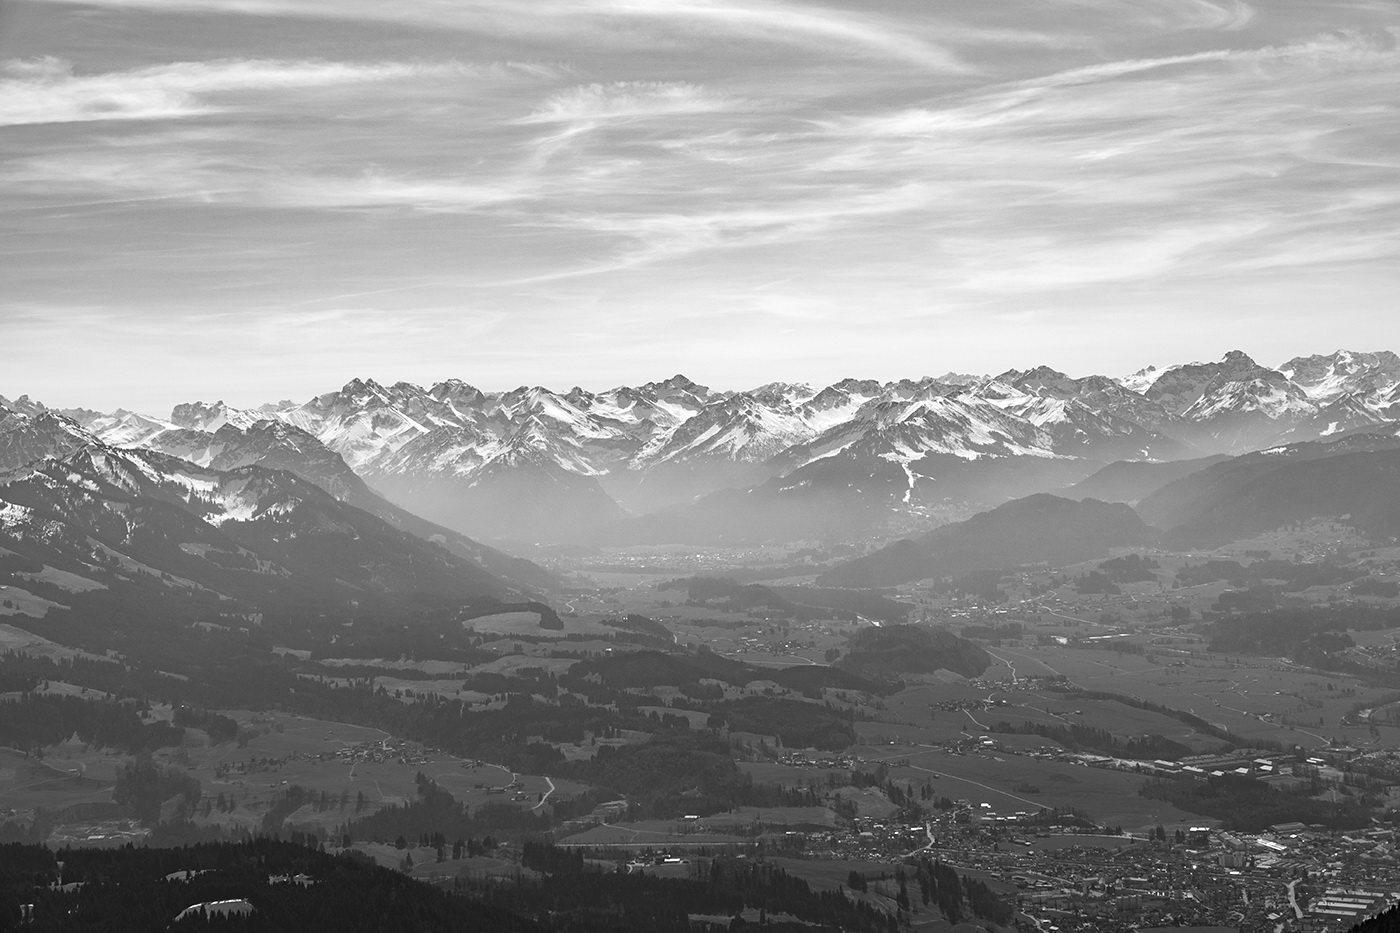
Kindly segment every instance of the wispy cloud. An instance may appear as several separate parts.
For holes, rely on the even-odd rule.
[[[17,160],[0,173],[0,184],[11,189],[116,199],[177,199],[202,203],[275,208],[349,209],[409,209],[427,212],[466,212],[509,203],[534,194],[528,182],[520,177],[492,179],[411,176],[384,172],[293,174],[228,165],[219,155],[183,151],[153,151],[121,148]]]
[[[655,261],[671,260],[704,251],[726,248],[753,247],[813,237],[855,221],[918,209],[929,201],[929,192],[916,185],[895,188],[844,192],[827,192],[819,197],[763,206],[703,210],[690,213],[615,213],[564,217],[552,222],[566,228],[623,237],[625,245],[611,258],[534,277],[528,281],[546,281],[615,271]]]
[[[429,212],[464,212],[502,205],[534,196],[536,192],[526,180],[518,178],[491,180],[398,177],[378,174],[367,174],[358,176],[311,176],[280,179],[262,189],[260,195],[268,206],[323,208],[408,208]]]
[[[234,92],[293,90],[447,74],[460,66],[438,64],[305,62],[242,60],[173,63],[118,72],[76,75],[70,62],[49,58],[5,62],[0,68],[0,125],[11,125],[113,120],[165,119],[207,115],[226,108],[214,99]]]
[[[970,260],[963,231],[982,230],[987,269],[1006,268],[1012,256],[1060,270],[1053,274],[973,275],[974,282],[1018,282],[1027,287],[1158,274],[1193,261],[1216,268],[1263,250],[1315,212],[1331,210],[1339,196],[1362,178],[1354,166],[1343,180],[1331,167],[1360,162],[1377,170],[1370,180],[1386,192],[1397,187],[1382,180],[1388,160],[1352,150],[1382,116],[1373,104],[1381,88],[1400,79],[1400,53],[1392,42],[1354,36],[1331,36],[1289,46],[1106,63],[976,92],[961,101],[822,122],[820,138],[807,141],[813,168],[830,173],[883,173],[903,184],[921,178],[958,182],[949,200],[922,217],[927,230],[959,244],[959,253]],[[1372,255],[1383,241],[1400,248],[1400,235],[1378,233],[1365,248]],[[1057,242],[1075,230],[1074,244],[1061,247],[1033,240],[1038,228]],[[1239,252],[1200,252],[1192,244],[1227,243]],[[1149,220],[1164,227],[1162,235],[1145,236],[1140,228]],[[1318,250],[1317,262],[1336,255],[1336,250]],[[1373,189],[1368,200],[1387,200]]]
[[[1268,224],[1262,220],[1195,223],[1180,222],[1157,229],[1131,232],[1118,230],[1114,237],[1098,237],[1072,242],[1046,234],[1025,239],[1010,233],[962,242],[949,238],[943,246],[951,255],[965,254],[969,273],[962,286],[976,291],[1013,293],[1139,280],[1159,276],[1193,260],[1205,259],[1264,231]],[[988,262],[993,256],[1001,261]]]
[[[617,82],[610,84],[594,84],[572,88],[553,95],[531,113],[517,122],[522,124],[545,123],[568,123],[714,113],[737,109],[752,109],[754,104],[735,100],[691,83],[647,82]]]
[[[1240,30],[1255,18],[1255,9],[1243,0],[1059,0],[1069,5],[1096,9],[1111,17],[1134,19],[1157,28],[1197,30]]]
[[[1105,62],[954,94],[920,106],[834,117],[806,117],[775,101],[736,96],[690,82],[609,82],[562,88],[499,124],[495,139],[511,128],[536,133],[517,140],[519,159],[447,172],[393,162],[256,165],[231,163],[220,147],[106,145],[12,161],[0,180],[34,189],[113,192],[270,207],[383,209],[462,213],[511,208],[517,229],[587,231],[591,243],[613,242],[606,255],[542,274],[547,278],[613,271],[736,246],[799,243],[869,229],[893,216],[931,250],[946,242],[948,261],[976,264],[970,244],[989,243],[983,262],[999,262],[993,240],[1015,243],[1070,272],[999,277],[1028,287],[1158,273],[1190,262],[1199,252],[1171,245],[1220,235],[1240,249],[1338,195],[1322,166],[1347,162],[1357,172],[1369,161],[1383,171],[1384,156],[1354,151],[1341,134],[1351,122],[1375,122],[1374,91],[1400,75],[1400,52],[1384,41],[1345,34],[1284,46]],[[179,89],[182,105],[197,111],[219,89],[418,75],[423,65],[344,66],[255,62],[204,69],[174,68],[122,73],[112,85]],[[1038,238],[1079,230],[1080,263]],[[1141,235],[1144,211],[1183,235],[1167,241]],[[1284,172],[1312,181],[1282,199],[1268,181]],[[602,127],[608,136],[582,147],[577,134]],[[1125,260],[1125,251],[1157,255],[1155,262]],[[995,278],[969,272],[963,281],[981,283]]]
[[[17,233],[0,244],[7,271],[0,342],[10,335],[7,307],[131,306],[104,319],[115,344],[121,320],[152,306],[190,332],[234,335],[240,309],[264,308],[265,333],[313,334],[352,322],[377,351],[429,352],[418,332],[398,340],[369,326],[374,316],[436,309],[417,320],[431,334],[477,333],[453,315],[493,321],[488,337],[526,348],[510,366],[612,365],[675,348],[674,335],[718,318],[725,337],[686,345],[718,357],[734,332],[761,348],[800,346],[842,368],[856,318],[872,361],[903,351],[918,369],[922,348],[964,333],[971,348],[986,343],[979,318],[1021,322],[1029,353],[1049,339],[1105,342],[1128,311],[1291,307],[1293,327],[1321,306],[1353,309],[1352,321],[1388,318],[1400,270],[1400,130],[1392,103],[1400,78],[1400,6],[1378,0],[1284,5],[1232,0],[1014,0],[936,4],[890,0],[180,0],[37,0],[29,4],[41,48],[66,58],[10,63],[0,74],[0,212]],[[143,42],[117,45],[103,31],[142,28]],[[563,65],[458,64],[493,57]],[[189,307],[230,315],[204,328]],[[285,308],[337,312],[321,319],[278,314]],[[1053,338],[1035,327],[1057,314]],[[554,340],[537,364],[542,329]]]
[[[516,0],[401,0],[395,4],[373,0],[339,0],[333,4],[315,0],[47,0],[53,2],[175,12],[227,12],[261,16],[284,15],[304,17],[420,23],[478,33],[517,36],[574,36],[623,45],[652,44],[656,38],[645,30],[658,30],[674,39],[707,36],[737,37],[768,44],[893,59],[938,71],[962,71],[967,69],[954,53],[935,40],[910,34],[893,21],[838,9],[772,0],[534,0],[525,4]]]

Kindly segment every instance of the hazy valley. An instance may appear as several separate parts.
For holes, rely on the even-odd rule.
[[[0,876],[11,923],[61,930],[71,910],[107,911],[121,871],[149,890],[153,918],[177,900],[283,925],[411,903],[418,929],[695,930],[757,924],[780,930],[1126,930],[1180,925],[1251,930],[1342,929],[1395,903],[1400,864],[1400,357],[1341,351],[1265,367],[1241,353],[1117,377],[1072,378],[1049,369],[721,392],[678,377],[600,392],[351,383],[310,400],[242,408],[192,401],[165,415],[50,408],[24,395],[0,404],[0,840],[15,844]]]

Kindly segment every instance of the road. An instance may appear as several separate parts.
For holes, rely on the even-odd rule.
[[[1010,661],[988,648],[984,648],[987,654],[1005,664],[1009,668],[1011,675],[1013,684],[1018,683],[1018,677],[1016,668]]]
[[[1040,659],[1029,656],[1021,652],[1014,651],[1003,647],[998,650],[1026,661],[1032,661],[1049,671],[1054,675],[1064,676],[1062,673],[1049,664]],[[994,654],[993,656],[1000,658],[1000,656]]]
[[[911,768],[933,774],[940,777],[973,785],[988,791],[1017,801],[1027,805],[1035,812],[1045,808],[1044,804],[1036,801],[1032,801],[1027,799],[973,780],[910,764]]]
[[[784,668],[798,665],[788,665],[783,661],[777,659],[786,658],[794,658],[806,665],[814,666],[819,663],[807,657],[795,654],[784,654],[782,655],[774,655],[772,659],[766,659],[752,658],[746,659],[746,663],[761,666],[777,666]]]
[[[1255,713],[1248,710],[1226,706],[1212,696],[1193,692],[1193,695],[1210,700],[1218,708],[1230,711],[1280,729],[1290,731],[1309,736],[1325,743],[1331,741],[1326,737],[1309,731],[1296,726],[1265,718],[1263,714]],[[1200,715],[1192,708],[1187,709],[1194,715]],[[1228,725],[1211,723],[1227,729]]]
[[[984,730],[989,730],[990,727],[985,724],[978,721],[972,714],[970,710],[963,709],[963,711],[971,721],[981,729]]]
[[[551,778],[545,777],[546,780],[549,786],[547,791],[531,810],[537,810],[544,806],[550,795],[554,793],[556,788]]]
[[[1303,919],[1303,912],[1296,899],[1296,886],[1298,882],[1296,879],[1288,882],[1287,887],[1288,897],[1289,903],[1295,913],[1296,919]]]
[[[936,841],[932,831],[932,823],[926,823],[924,827],[926,832],[928,842],[924,845],[906,854],[906,858],[916,855],[929,849],[936,845]]]
[[[1084,624],[1096,626],[1102,628],[1112,628],[1103,623],[1087,619],[1080,618],[1068,615],[1038,604],[1037,608],[1054,616]]]

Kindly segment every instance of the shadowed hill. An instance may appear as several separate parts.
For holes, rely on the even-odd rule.
[[[1066,496],[1081,499],[1092,498],[1108,502],[1134,503],[1172,482],[1232,458],[1225,455],[1216,455],[1211,457],[1164,462],[1142,461],[1116,461],[1066,490]]]
[[[139,641],[143,651],[157,651],[200,622],[258,632],[268,638],[297,639],[312,632],[344,634],[355,619],[376,626],[518,597],[521,593],[475,563],[352,506],[291,473],[252,465],[221,472],[151,451],[117,451],[93,445],[6,477],[0,488],[0,510],[6,517],[0,542],[7,554],[0,580],[31,594],[41,607],[26,623],[39,634],[58,633],[92,649]],[[68,588],[52,581],[55,573],[72,575]]]
[[[941,669],[949,670],[967,677],[976,677],[986,670],[992,661],[986,652],[973,643],[944,631],[909,625],[896,625],[861,630],[850,638],[848,654],[837,663],[840,668],[872,677],[894,678],[909,674],[931,674]]]
[[[1306,461],[1320,461],[1360,453],[1400,450],[1400,439],[1393,430],[1377,430],[1351,434],[1329,442],[1303,442],[1247,454],[1217,463],[1171,482],[1142,499],[1135,507],[1145,521],[1157,528],[1171,529],[1190,521],[1208,509],[1239,495],[1244,489],[1263,476],[1290,465]]]
[[[670,581],[661,585],[660,590],[684,589],[690,604],[710,606],[730,612],[747,612],[757,610],[799,619],[840,618],[852,621],[864,616],[888,622],[904,622],[914,607],[910,604],[889,599],[879,593],[803,586],[777,586],[757,584],[740,584],[729,578],[695,577]]]
[[[1128,505],[1088,499],[1079,501],[1039,493],[979,514],[965,521],[941,527],[915,541],[905,540],[836,568],[819,578],[819,584],[852,587],[887,586],[922,578],[952,576],[976,570],[1006,568],[1033,563],[1070,564],[1106,555],[1110,547],[1144,544],[1153,540],[1156,535]]]
[[[1167,542],[1179,546],[1210,546],[1253,536],[1292,523],[1331,518],[1342,520],[1381,542],[1400,536],[1400,450],[1356,453],[1324,459],[1290,463],[1253,478],[1239,488],[1217,487],[1195,502],[1195,513],[1168,532]]]

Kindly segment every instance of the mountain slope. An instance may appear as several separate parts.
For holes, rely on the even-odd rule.
[[[1226,502],[1243,491],[1248,485],[1263,476],[1294,462],[1325,459],[1358,452],[1390,450],[1400,448],[1400,439],[1393,428],[1347,436],[1331,442],[1304,442],[1247,454],[1218,463],[1169,483],[1142,499],[1135,507],[1146,522],[1161,529],[1171,529],[1194,519],[1212,505]]]
[[[0,545],[37,578],[17,577],[14,584],[82,614],[86,625],[105,626],[107,618],[144,618],[151,625],[259,618],[289,633],[363,616],[386,620],[456,605],[518,596],[517,590],[475,564],[347,504],[292,473],[251,466],[221,472],[150,451],[119,451],[94,444],[0,478]],[[44,566],[75,576],[53,576]]]
[[[1193,502],[1196,511],[1169,531],[1166,540],[1175,546],[1208,547],[1243,539],[1290,524],[1322,519],[1337,519],[1353,525],[1379,543],[1392,543],[1400,533],[1400,449],[1348,453],[1330,457],[1290,461],[1235,485],[1220,484]]]
[[[1135,503],[1159,489],[1177,480],[1231,458],[1222,453],[1211,457],[1163,462],[1153,461],[1117,461],[1104,467],[1092,475],[1069,488],[1066,493],[1069,497],[1082,499],[1091,498],[1109,502]]]
[[[1091,500],[1077,501],[1039,493],[1009,503],[959,523],[943,526],[916,540],[905,540],[836,568],[818,578],[820,584],[851,587],[887,586],[922,578],[952,576],[976,570],[1006,568],[1033,563],[1070,564],[1105,555],[1110,547],[1144,544],[1154,539],[1155,534],[1127,505]]]
[[[93,441],[93,437],[69,419],[45,410],[26,413],[0,406],[0,472],[10,471],[49,457],[61,457]]]
[[[110,416],[90,411],[76,411],[71,419],[25,399],[24,411],[0,409],[0,470],[12,470],[53,457],[62,457],[85,446],[126,447],[157,452],[219,472],[257,465],[272,470],[284,470],[311,482],[346,503],[369,512],[394,527],[433,542],[505,579],[509,585],[521,590],[551,589],[560,584],[557,578],[534,563],[510,556],[450,529],[428,521],[392,503],[370,488],[338,455],[305,430],[287,422],[260,417],[267,412],[233,412],[221,403],[211,406],[180,406],[171,422],[160,421],[125,412]],[[207,431],[193,425],[218,423],[216,430]]]
[[[1330,403],[1343,396],[1366,397],[1386,393],[1400,383],[1400,357],[1390,351],[1363,353],[1340,350],[1330,354],[1295,358],[1281,365],[1279,371],[1304,390],[1310,398],[1325,403]]]

